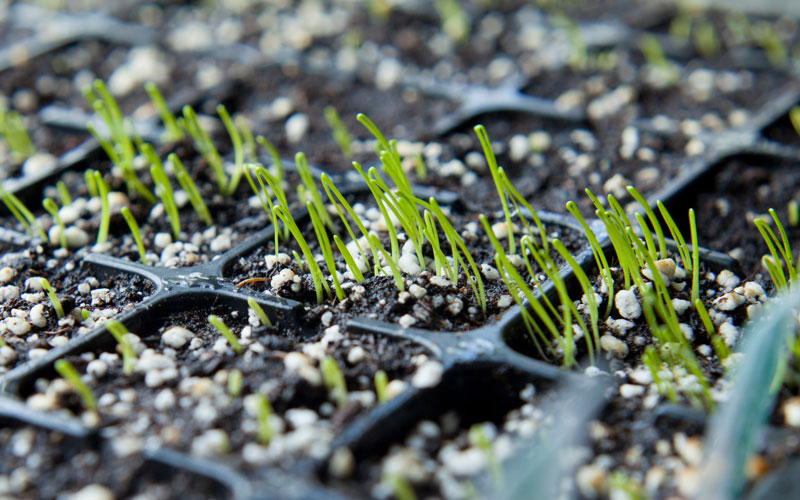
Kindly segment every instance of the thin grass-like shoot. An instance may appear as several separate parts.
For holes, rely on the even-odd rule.
[[[236,190],[241,179],[243,173],[245,158],[245,152],[241,135],[224,105],[220,104],[217,107],[217,112],[220,117],[233,145],[235,168],[228,184],[226,192],[228,196],[232,195]]]
[[[340,408],[346,404],[347,400],[347,390],[345,378],[336,360],[332,357],[328,356],[321,363],[321,369],[323,380],[328,390],[337,403]]]
[[[360,283],[360,282],[364,281],[364,276],[347,247],[338,235],[334,234],[333,236],[335,245],[345,260],[347,267],[353,275],[356,281]]]
[[[96,244],[102,244],[106,242],[108,238],[108,234],[110,226],[110,210],[108,196],[110,189],[109,185],[105,181],[101,173],[97,170],[93,171],[94,183],[101,201],[101,218],[98,230]]]
[[[479,124],[473,128],[478,137],[480,142],[499,197],[501,202],[508,230],[508,249],[509,253],[516,253],[516,247],[513,228],[513,223],[509,207],[507,194],[503,188],[503,184],[500,177],[498,164],[487,132],[484,126]]]
[[[0,136],[3,136],[11,152],[14,161],[20,163],[34,154],[36,150],[25,127],[21,116],[18,112],[10,111],[0,108]]]
[[[256,395],[257,401],[257,417],[258,423],[257,436],[260,443],[264,445],[268,444],[274,433],[274,431],[270,422],[273,412],[273,410],[269,400],[266,395],[262,394]]]
[[[306,263],[312,276],[317,298],[317,303],[321,303],[324,295],[331,296],[331,291],[317,262],[306,241],[291,214],[284,206],[274,206],[273,213],[277,215],[289,230],[301,249],[306,259]],[[300,267],[302,270],[302,259]]]
[[[122,215],[129,227],[138,249],[142,263],[146,265],[146,253],[144,244],[141,235],[140,228],[136,220],[131,211],[128,207],[124,207],[120,210]]]
[[[78,372],[72,364],[68,360],[60,359],[54,362],[54,368],[59,375],[70,383],[80,397],[86,409],[94,411],[97,410],[97,403],[91,390],[81,378]]]
[[[44,208],[51,216],[59,229],[59,237],[61,248],[67,249],[66,228],[59,214],[59,208],[53,199],[49,198],[45,198],[42,202]]]
[[[167,158],[173,169],[175,176],[182,188],[186,193],[193,208],[203,221],[210,227],[213,223],[213,219],[207,206],[195,183],[186,170],[178,156],[172,152]]]
[[[384,260],[389,267],[393,276],[396,286],[399,291],[405,291],[405,281],[399,268],[396,261],[394,260],[392,256],[382,245],[377,235],[370,233],[368,237],[371,240],[372,246],[376,248],[383,254]]]
[[[247,300],[248,306],[252,309],[259,319],[263,325],[269,327],[273,326],[272,322],[262,307],[256,302],[254,298],[250,297]]]
[[[346,295],[341,285],[337,274],[337,270],[329,237],[326,229],[323,224],[322,219],[319,215],[313,203],[308,202],[307,207],[322,254],[327,266],[332,279],[337,298],[340,301],[345,299]]]
[[[41,284],[49,298],[59,320],[65,316],[65,311],[62,304],[59,299],[49,282],[46,278],[41,278]]]
[[[223,336],[231,346],[237,355],[240,355],[244,353],[244,349],[240,344],[237,337],[223,321],[219,316],[211,314],[208,318],[209,323],[217,329]]]
[[[137,355],[130,341],[126,336],[129,332],[125,326],[120,322],[116,320],[108,320],[105,324],[107,329],[117,342],[122,352],[123,360],[123,375],[130,375],[135,369],[137,361]]]
[[[389,400],[388,389],[387,391],[388,383],[388,377],[385,371],[381,370],[377,370],[374,376],[374,382],[376,395],[379,403],[384,403]]]
[[[163,137],[164,142],[170,143],[177,142],[183,139],[184,135],[183,131],[179,125],[175,116],[169,108],[163,96],[155,83],[151,81],[145,84],[145,89],[151,101],[155,107],[164,125],[165,129]]]
[[[160,163],[153,163],[150,167],[151,176],[152,176],[156,191],[164,206],[165,212],[167,213],[172,231],[174,240],[180,240],[180,233],[181,229],[178,209],[174,198],[174,194],[168,176]]]
[[[265,148],[273,159],[273,164],[275,168],[276,172],[276,177],[279,181],[283,180],[284,175],[281,157],[276,147],[269,141],[265,138],[260,135],[256,137],[256,142]]]
[[[396,474],[385,474],[382,479],[382,482],[386,484],[392,492],[394,496],[397,500],[417,500],[417,496],[412,485],[408,481],[407,479],[400,475]]]
[[[241,394],[243,383],[243,377],[242,372],[238,369],[232,369],[228,375],[227,386],[228,394],[232,397],[237,397]]]
[[[325,107],[324,112],[324,116],[328,124],[333,131],[333,136],[340,148],[343,154],[347,158],[352,157],[352,145],[353,140],[352,136],[340,117],[338,111],[331,105]]]
[[[15,195],[8,191],[0,185],[0,198],[9,210],[14,216],[23,226],[29,234],[34,237],[39,237],[47,242],[47,236],[37,221],[33,214]]]
[[[56,185],[61,201],[62,206],[66,206],[71,205],[72,199],[64,181],[59,180]]]
[[[316,208],[318,215],[327,228],[333,230],[333,222],[325,207],[315,182],[311,173],[310,167],[304,153],[298,152],[295,157],[296,164],[298,173],[300,176],[307,193],[311,196],[311,200]]]
[[[224,196],[228,196],[228,177],[225,172],[223,162],[214,144],[209,135],[201,125],[195,112],[192,107],[187,105],[183,109],[184,123],[189,133],[192,137],[196,148],[206,160],[211,168],[215,176],[219,191]]]
[[[700,266],[699,259],[699,246],[696,223],[695,214],[694,209],[689,209],[689,214],[690,230],[692,245],[692,278],[691,299],[692,303],[696,303],[699,298],[699,270]]]

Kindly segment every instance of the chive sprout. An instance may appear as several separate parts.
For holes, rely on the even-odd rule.
[[[374,380],[375,390],[377,398],[380,403],[384,403],[388,401],[389,397],[387,389],[388,383],[388,377],[385,371],[379,369],[374,376]]]
[[[134,216],[128,207],[124,207],[120,210],[122,215],[129,227],[138,249],[142,263],[146,265],[146,256],[145,247],[141,235],[139,226]]]
[[[753,221],[768,247],[771,257],[764,256],[761,261],[767,268],[773,282],[779,291],[788,289],[797,279],[800,272],[800,261],[795,265],[792,248],[786,231],[776,211],[771,208],[769,212],[780,235],[779,239],[765,220],[758,218]]]
[[[61,247],[67,249],[66,228],[59,214],[59,208],[53,199],[49,198],[45,198],[42,202],[44,208],[51,216],[59,229],[59,239]]]
[[[49,298],[59,320],[65,316],[65,312],[62,304],[53,289],[49,282],[46,278],[41,278],[41,285],[45,290]]]
[[[200,218],[209,226],[213,225],[213,220],[208,208],[196,185],[184,167],[180,159],[175,153],[171,153],[167,158],[167,160],[173,168],[174,174],[177,180],[188,197],[193,208]]]
[[[178,210],[174,197],[174,194],[168,177],[159,161],[158,163],[152,163],[150,167],[151,176],[155,185],[155,190],[162,202],[169,219],[174,239],[179,241],[181,228]]]
[[[97,236],[96,244],[101,244],[107,241],[110,223],[110,210],[108,198],[108,194],[110,189],[108,185],[103,178],[101,173],[95,170],[93,173],[94,183],[101,201],[101,218]]]
[[[411,484],[403,477],[397,474],[385,474],[382,480],[384,483],[388,485],[397,500],[417,500],[417,497]]]
[[[243,382],[243,378],[242,373],[239,369],[232,369],[228,375],[227,386],[228,391],[229,395],[233,397],[237,397],[241,394]]]
[[[245,153],[241,136],[237,128],[224,105],[220,104],[217,107],[217,112],[220,117],[233,145],[235,166],[233,175],[231,177],[224,194],[231,195],[235,192],[241,179],[244,167],[245,157]]]
[[[107,320],[106,325],[107,329],[117,342],[121,350],[123,358],[123,374],[130,375],[134,371],[137,361],[137,356],[132,344],[128,336],[129,332],[125,326],[120,322],[116,320]]]
[[[336,266],[330,241],[326,229],[323,225],[322,219],[312,203],[308,201],[307,207],[318,242],[325,261],[331,276],[338,301],[344,300],[346,296],[338,278]]]
[[[262,394],[258,394],[254,396],[257,398],[257,407],[258,413],[257,417],[258,423],[258,428],[257,433],[258,439],[261,444],[268,444],[271,439],[274,432],[270,423],[270,420],[273,412],[272,407],[266,395]]]
[[[165,129],[163,140],[170,143],[179,141],[183,139],[184,134],[179,125],[175,116],[168,106],[163,96],[155,83],[151,81],[145,84],[145,89],[151,101],[155,107],[164,125]]]
[[[323,380],[332,397],[335,399],[339,407],[343,407],[347,401],[347,389],[344,376],[336,360],[332,357],[328,356],[321,363],[321,369]]]
[[[298,173],[301,177],[302,185],[310,195],[313,203],[317,210],[318,215],[327,228],[333,228],[333,223],[331,218],[327,211],[313,178],[305,154],[299,151],[295,157],[296,164]]]
[[[35,147],[26,129],[21,116],[18,112],[7,111],[0,106],[0,136],[4,137],[12,154],[14,161],[20,163],[34,154],[36,151]]]
[[[209,135],[200,123],[196,114],[191,106],[185,105],[183,109],[184,122],[186,127],[194,142],[196,148],[206,160],[214,173],[220,193],[227,197],[228,191],[228,178],[225,172],[222,160],[214,144]]]
[[[237,337],[223,321],[219,316],[212,314],[208,316],[208,320],[223,336],[231,346],[237,355],[243,354],[244,350],[240,344]]]
[[[256,138],[256,142],[264,147],[270,154],[273,160],[273,164],[275,168],[276,172],[276,176],[279,181],[283,180],[283,172],[282,161],[277,149],[274,145],[265,138],[260,135]]]
[[[334,140],[336,141],[345,157],[348,158],[352,157],[352,145],[353,140],[352,136],[340,117],[338,111],[331,105],[325,107],[324,112],[324,116],[329,126],[332,128]]]
[[[254,312],[256,314],[263,325],[269,327],[273,326],[272,322],[262,307],[256,302],[254,298],[248,297],[247,301],[248,305]]]
[[[0,198],[9,210],[22,225],[31,236],[35,237],[37,236],[46,241],[47,237],[43,230],[36,220],[33,214],[15,195],[8,191],[0,185]]]
[[[62,206],[66,206],[71,205],[72,199],[64,181],[60,180],[56,184]]]
[[[323,297],[323,293],[330,296],[331,292],[329,287],[317,262],[306,241],[289,211],[283,206],[274,206],[273,213],[277,215],[288,228],[300,247],[306,259],[306,263],[312,276],[317,298],[317,302],[321,304]]]
[[[59,359],[54,363],[54,367],[60,376],[69,382],[81,398],[85,407],[90,410],[97,410],[97,403],[90,389],[82,379],[72,363],[64,359]]]

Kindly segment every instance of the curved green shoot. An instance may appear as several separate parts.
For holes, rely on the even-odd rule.
[[[318,303],[322,303],[324,293],[330,296],[331,292],[326,280],[306,241],[289,211],[283,206],[278,205],[273,208],[273,213],[278,216],[289,230],[302,250],[311,274],[315,289]]]
[[[219,191],[224,196],[228,196],[228,177],[225,172],[223,162],[214,144],[209,135],[201,125],[195,112],[189,105],[183,107],[184,123],[189,133],[192,137],[196,148],[206,160],[214,173]]]
[[[245,154],[245,161],[253,162],[257,161],[257,153],[256,151],[257,147],[248,121],[243,115],[238,115],[234,118],[234,122],[241,135]]]
[[[81,398],[85,407],[89,410],[97,410],[97,403],[90,389],[82,379],[73,365],[68,361],[64,359],[60,359],[54,362],[54,368],[59,375],[70,383]]]
[[[606,284],[608,291],[608,297],[614,297],[614,283],[609,264],[605,254],[594,232],[582,216],[577,206],[573,201],[569,201],[566,205],[567,210],[576,218],[581,225],[588,240],[591,246],[596,263],[599,271]],[[609,299],[604,317],[608,317],[611,311],[613,303]]]
[[[374,382],[376,395],[379,403],[383,403],[388,402],[389,398],[387,390],[388,382],[388,377],[385,371],[379,369],[374,376]]]
[[[699,261],[699,246],[694,209],[689,209],[689,215],[690,229],[692,245],[692,278],[691,301],[694,303],[698,301],[699,297],[699,270],[700,266]]]
[[[368,237],[371,242],[373,247],[377,248],[383,255],[385,261],[391,270],[397,289],[401,291],[405,291],[405,281],[398,267],[397,263],[389,252],[383,247],[378,238],[374,233],[370,233]],[[376,267],[380,266],[376,261]]]
[[[64,181],[59,180],[57,183],[57,188],[61,202],[62,206],[66,206],[71,205],[72,199]]]
[[[122,352],[123,360],[123,374],[130,375],[134,371],[137,361],[137,355],[130,341],[126,336],[129,332],[125,326],[120,322],[116,320],[108,320],[106,323],[106,328],[115,339],[120,347]]]
[[[238,369],[234,369],[229,372],[228,376],[227,385],[228,394],[232,397],[237,397],[241,394],[243,383],[243,377],[242,372]]]
[[[478,137],[482,147],[493,180],[502,205],[508,229],[508,245],[509,253],[516,253],[516,249],[513,231],[513,223],[510,210],[508,204],[508,196],[504,188],[504,185],[500,176],[497,161],[487,132],[484,126],[479,124],[473,128]]]
[[[229,197],[235,192],[241,179],[243,173],[245,157],[245,153],[241,136],[238,130],[224,105],[220,104],[217,107],[217,112],[220,117],[233,145],[235,166],[234,171],[228,184],[226,193]]]
[[[628,185],[626,188],[629,193],[644,209],[651,224],[658,238],[659,248],[659,255],[662,260],[668,257],[668,252],[663,231],[656,215],[651,206],[640,192],[633,186]]]
[[[334,234],[333,237],[337,248],[344,258],[348,268],[355,278],[358,283],[364,281],[364,276],[347,247],[338,235]]]
[[[59,208],[53,199],[49,198],[45,198],[42,202],[44,208],[51,216],[59,228],[59,237],[61,248],[67,249],[66,228],[59,214]]]
[[[172,188],[168,177],[162,166],[157,163],[153,163],[150,167],[151,176],[152,176],[156,191],[163,204],[169,219],[174,239],[180,241],[180,232],[181,228],[179,215]]]
[[[109,186],[105,181],[99,171],[93,170],[94,183],[101,201],[101,218],[98,230],[96,244],[102,244],[107,241],[110,224],[110,210],[108,198],[108,194],[110,190]]]
[[[313,203],[307,202],[307,209],[311,218],[315,233],[322,253],[332,279],[337,298],[340,301],[346,299],[346,294],[342,288],[337,274],[337,270],[332,251],[330,240],[323,222],[316,209]]]
[[[39,224],[31,211],[13,194],[8,191],[0,185],[0,198],[9,210],[14,216],[25,228],[28,233],[35,237],[38,236],[47,242],[47,236]]]
[[[359,229],[362,235],[366,237],[371,248],[373,259],[377,266],[378,254],[378,250],[370,242],[368,236],[369,232],[360,218],[349,203],[341,193],[327,174],[323,173],[321,176],[321,181],[328,197],[333,203],[349,235],[356,245],[360,254],[365,262],[370,262],[367,257],[350,225],[347,221],[346,217],[342,210],[342,206],[346,210]]]
[[[352,136],[341,119],[337,111],[334,107],[329,105],[324,108],[324,116],[328,124],[333,131],[333,136],[340,148],[343,154],[347,158],[352,157],[352,145],[353,140]]]
[[[223,321],[219,316],[213,314],[208,316],[208,322],[217,329],[231,346],[237,355],[243,354],[244,350],[238,341],[237,337]]]
[[[269,141],[265,138],[260,135],[256,137],[256,142],[264,147],[269,153],[273,160],[274,165],[276,170],[276,176],[279,181],[283,180],[284,175],[281,157],[276,147]]]
[[[313,203],[317,210],[317,213],[327,228],[333,230],[333,221],[328,213],[312,176],[308,162],[304,153],[298,152],[295,157],[296,164],[298,173],[302,179],[302,184],[310,195]]]
[[[154,82],[150,81],[145,84],[145,89],[151,101],[155,107],[164,125],[165,129],[162,141],[170,143],[177,142],[183,139],[184,134],[178,124],[176,117],[169,108],[163,96]]]
[[[258,394],[254,396],[257,398],[257,417],[258,425],[257,436],[260,443],[265,445],[269,443],[274,433],[270,421],[273,411],[272,407],[266,395],[262,394]]]
[[[128,207],[124,207],[120,210],[122,215],[129,227],[138,249],[142,263],[146,265],[146,253],[144,244],[141,235],[139,226],[134,216]]]
[[[167,158],[172,166],[176,178],[182,188],[186,193],[193,208],[203,221],[210,227],[213,223],[213,219],[205,202],[196,185],[178,157],[175,153],[171,153]]]
[[[256,302],[254,298],[250,297],[247,300],[248,305],[254,312],[256,314],[263,325],[269,327],[273,326],[273,324],[268,316],[262,307]]]
[[[337,362],[333,357],[327,356],[321,363],[322,378],[330,394],[336,400],[338,407],[343,407],[347,402],[347,390],[345,378]]]
[[[385,474],[382,480],[391,490],[394,496],[398,500],[417,500],[417,496],[414,491],[414,489],[407,479],[397,474]]]
[[[0,136],[4,137],[12,154],[12,157],[15,162],[21,163],[36,152],[35,147],[25,127],[21,115],[17,112],[7,111],[0,106]]]
[[[587,307],[589,308],[591,324],[591,338],[586,331],[587,346],[591,357],[594,350],[599,354],[600,346],[600,339],[598,326],[599,320],[599,309],[595,295],[594,290],[588,277],[573,256],[568,252],[566,248],[560,240],[557,239],[553,241],[553,246],[556,250],[572,269],[575,276],[578,280],[586,298]]]
[[[691,253],[689,250],[684,238],[673,219],[664,205],[661,201],[657,201],[657,206],[663,218],[667,225],[673,239],[676,243],[678,247],[678,252],[681,258],[682,265],[687,272],[692,272],[692,264]]]
[[[65,315],[65,311],[58,297],[47,279],[41,277],[41,284],[43,288],[44,288],[59,319],[63,318]]]

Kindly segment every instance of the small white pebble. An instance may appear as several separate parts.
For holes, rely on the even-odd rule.
[[[638,396],[643,395],[645,391],[645,387],[641,385],[627,384],[622,384],[619,389],[620,396],[624,398],[630,398]]]
[[[642,310],[635,293],[633,290],[626,290],[624,289],[617,292],[615,296],[615,301],[617,309],[622,317],[630,320],[635,319],[641,316]]]
[[[367,351],[360,346],[355,346],[348,352],[347,359],[348,363],[354,365],[359,363],[367,358]]]
[[[12,268],[6,266],[0,269],[0,283],[6,284],[12,280],[16,275],[16,271]]]
[[[405,314],[399,318],[398,323],[401,327],[407,328],[411,326],[417,322],[415,321],[417,321],[415,317],[409,314]]]
[[[429,360],[419,366],[412,378],[411,385],[417,388],[428,388],[436,386],[440,382],[443,371],[443,366],[440,361],[433,360]]]
[[[186,328],[179,326],[172,326],[162,333],[162,342],[166,345],[175,348],[181,348],[194,337],[194,333]]]
[[[408,290],[411,295],[417,299],[419,299],[426,295],[427,291],[426,289],[416,284],[411,284]]]
[[[628,354],[628,348],[626,344],[612,335],[606,334],[600,338],[600,344],[602,349],[610,354],[620,358],[625,358]]]

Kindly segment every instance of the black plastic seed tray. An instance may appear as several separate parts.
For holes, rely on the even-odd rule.
[[[495,321],[474,330],[447,332],[408,328],[367,318],[352,318],[342,329],[355,338],[401,342],[441,365],[441,381],[433,387],[410,387],[387,403],[365,410],[340,427],[323,454],[303,455],[287,464],[244,465],[240,459],[194,457],[181,442],[179,451],[167,445],[133,452],[133,461],[120,463],[119,468],[133,467],[128,489],[118,492],[124,496],[135,492],[135,485],[143,481],[171,485],[181,498],[213,496],[238,499],[261,498],[346,498],[370,495],[363,486],[333,477],[329,465],[337,450],[348,449],[358,463],[378,460],[394,443],[400,443],[419,422],[438,419],[451,412],[474,421],[499,421],[510,410],[521,405],[519,394],[529,383],[544,393],[566,382],[587,382],[583,375],[564,371],[536,358],[527,346],[520,308],[514,306]],[[173,318],[185,313],[207,314],[211,309],[236,320],[248,317],[248,297],[260,304],[274,323],[298,342],[318,336],[321,326],[304,322],[303,304],[236,286],[228,277],[234,263],[273,240],[272,228],[266,228],[208,263],[180,269],[155,268],[101,255],[91,255],[83,262],[96,276],[138,275],[152,283],[155,291],[137,306],[115,317],[147,343]],[[774,130],[789,126],[786,114],[800,99],[800,87],[793,80],[752,116],[746,127],[718,132],[705,132],[697,138],[705,146],[702,154],[686,158],[682,175],[648,197],[649,202],[663,201],[685,229],[684,215],[719,169],[737,159],[789,164],[790,168],[800,165],[800,149]],[[70,447],[105,455],[119,437],[113,434],[113,421],[94,428],[74,418],[34,411],[23,402],[36,391],[37,380],[57,377],[53,365],[58,359],[112,352],[116,344],[108,330],[102,326],[0,376],[0,430],[23,427],[64,436]],[[487,114],[525,113],[565,123],[587,124],[586,107],[561,109],[553,101],[520,92],[527,82],[513,78],[500,87],[435,82],[413,75],[402,83],[423,93],[446,98],[457,104],[456,110],[432,126],[434,135],[445,135]],[[26,198],[38,193],[44,182],[65,169],[83,167],[98,158],[101,151],[92,140],[60,158],[58,169],[45,177],[8,183],[9,190]],[[647,426],[703,430],[704,417],[682,406],[661,405],[641,425],[643,432]],[[754,490],[751,498],[770,498],[774,491],[798,490],[795,483],[787,480],[798,467],[792,462]],[[635,44],[640,31],[613,25],[589,40],[589,46]],[[78,129],[84,117],[42,111],[45,124]],[[105,38],[107,33],[97,29],[91,33],[77,32],[51,46],[36,42],[33,54],[48,52],[72,40],[90,36]],[[709,250],[702,250],[703,260],[716,270],[736,267],[731,257]],[[456,193],[420,188],[419,197],[436,196],[444,206],[462,202]],[[545,224],[581,231],[580,226],[560,214],[542,214]],[[0,237],[3,243],[20,248],[30,242],[26,237],[3,228]],[[256,54],[230,47],[217,55],[256,63]],[[575,258],[586,271],[595,265],[589,245]],[[599,220],[590,221],[606,252],[611,252],[610,243]],[[565,267],[562,273],[573,295],[581,293],[571,270]],[[640,120],[640,128],[670,137],[675,131],[657,129],[650,120]],[[111,40],[128,44],[128,26],[109,22],[120,29]],[[209,95],[193,95],[176,99],[174,108],[203,99]],[[224,100],[234,86],[227,81],[213,101]],[[686,49],[666,45],[669,54],[686,54]],[[613,410],[606,407],[585,418],[599,418]],[[553,283],[543,284],[544,293],[555,298]],[[309,63],[305,71],[331,71]],[[0,53],[0,70],[8,57],[8,49]],[[336,177],[337,184],[352,181],[352,176]],[[134,30],[137,36],[152,37],[152,32]],[[602,368],[613,369],[613,364],[600,362]],[[21,9],[13,16],[30,16]],[[133,384],[143,385],[141,376]]]

